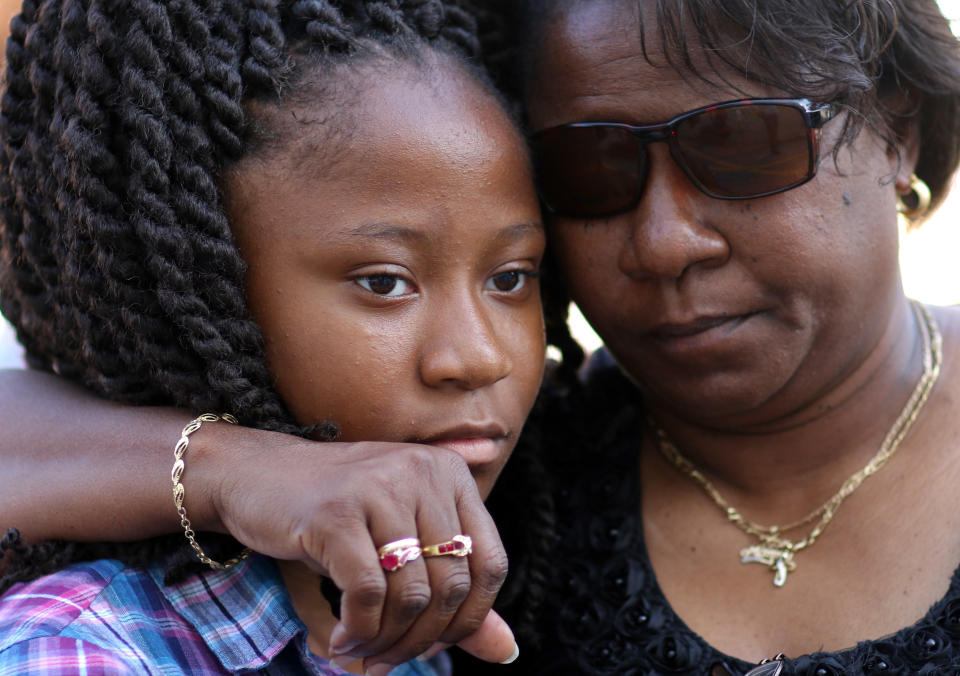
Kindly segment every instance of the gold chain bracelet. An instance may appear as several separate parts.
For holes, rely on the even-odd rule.
[[[201,562],[214,569],[221,570],[229,568],[246,559],[253,551],[246,547],[239,555],[222,563],[215,561],[207,556],[196,540],[194,530],[183,506],[184,496],[184,487],[181,480],[185,467],[183,457],[189,445],[189,436],[198,430],[204,422],[216,422],[222,420],[231,424],[238,424],[237,418],[229,414],[216,415],[210,412],[200,415],[190,422],[183,428],[181,436],[174,449],[174,462],[171,472],[174,501],[187,540]]]

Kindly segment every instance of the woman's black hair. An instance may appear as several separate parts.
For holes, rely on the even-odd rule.
[[[260,331],[250,317],[244,298],[244,263],[234,244],[222,201],[220,181],[235,161],[278,144],[276,109],[284,105],[338,106],[349,88],[335,83],[341,66],[399,60],[416,64],[430,49],[451,57],[484,84],[474,17],[452,1],[431,0],[26,0],[8,39],[6,81],[0,111],[0,308],[16,329],[32,367],[58,373],[113,401],[232,413],[248,426],[294,433],[303,433],[272,386]],[[132,564],[145,563],[176,550],[183,555],[168,571],[168,580],[198,569],[181,534],[128,545],[53,543],[25,546],[13,529],[0,542],[0,552],[14,552],[0,589],[79,560],[117,556]],[[236,542],[216,544],[205,533],[204,546],[214,558],[236,553]],[[531,491],[545,490],[521,470],[513,475]],[[349,123],[334,114],[332,134],[350,134]],[[529,470],[537,458],[530,456],[520,464]]]
[[[935,0],[664,0],[614,0],[620,4],[650,7],[655,16],[654,25],[644,25],[644,11],[639,12],[641,45],[649,61],[676,69],[680,73],[724,84],[726,73],[738,73],[759,84],[818,102],[832,101],[848,112],[844,140],[852,141],[865,124],[892,141],[912,127],[919,136],[919,156],[915,173],[930,186],[934,207],[944,198],[960,156],[960,46]],[[501,87],[521,99],[526,77],[531,77],[547,17],[573,4],[592,0],[520,0],[516,2],[470,0],[484,6],[481,24],[486,53]],[[653,57],[649,45],[659,44],[661,57]]]

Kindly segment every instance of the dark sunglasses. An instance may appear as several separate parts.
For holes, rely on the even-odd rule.
[[[805,99],[765,99],[755,98],[720,103],[686,112],[665,123],[639,126],[622,123],[590,122],[566,124],[534,133],[531,142],[540,196],[548,210],[561,215],[581,217],[603,217],[633,209],[641,198],[649,166],[648,143],[662,141],[667,142],[673,159],[698,189],[710,197],[731,200],[751,199],[776,194],[797,187],[813,178],[818,167],[820,128],[837,114],[833,104],[815,104]]]

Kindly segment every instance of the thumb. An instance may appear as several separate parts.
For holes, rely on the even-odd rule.
[[[456,644],[461,649],[477,658],[487,662],[505,664],[512,663],[519,655],[519,649],[512,631],[507,623],[492,609],[487,615],[481,625],[475,632]],[[448,645],[437,643],[421,657],[426,659],[442,651]]]

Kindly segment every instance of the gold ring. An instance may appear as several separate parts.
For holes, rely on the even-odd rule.
[[[420,546],[420,540],[417,538],[403,538],[386,544],[382,546],[377,550],[381,566],[386,570],[390,572],[398,570],[411,561],[415,560],[421,556],[422,550]]]
[[[423,557],[451,556],[460,557],[465,557],[472,553],[472,538],[467,535],[459,534],[454,536],[451,540],[441,543],[423,547],[421,552]]]

